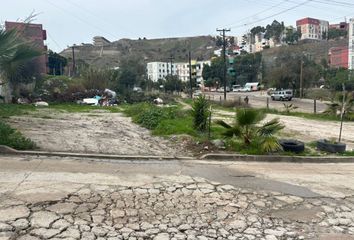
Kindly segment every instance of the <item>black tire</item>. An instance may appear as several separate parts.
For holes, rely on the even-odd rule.
[[[291,96],[288,100],[289,101],[293,100],[292,99]]]
[[[341,153],[345,152],[346,148],[346,144],[342,143],[332,143],[324,139],[317,141],[317,149],[323,151],[331,153]]]
[[[273,97],[271,97],[271,100],[274,101],[276,99]]]
[[[300,141],[296,140],[288,139],[282,139],[284,140],[280,140],[279,143],[282,147],[284,151],[292,152],[296,153],[300,153],[304,151],[305,149],[304,143]]]

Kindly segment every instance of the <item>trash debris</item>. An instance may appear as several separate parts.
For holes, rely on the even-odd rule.
[[[152,101],[156,104],[163,104],[163,100],[161,98],[157,98]]]
[[[35,102],[34,105],[37,107],[47,107],[50,105],[46,102],[42,101],[37,101],[39,102]]]

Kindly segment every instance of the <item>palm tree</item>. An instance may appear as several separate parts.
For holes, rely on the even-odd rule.
[[[346,93],[345,95],[341,94],[337,95],[336,97],[332,98],[331,103],[327,103],[326,102],[327,108],[324,112],[325,114],[332,115],[340,115],[341,111],[342,111],[343,97],[344,96],[345,96],[344,107],[344,115],[346,119],[351,120],[354,118],[354,98],[352,94],[350,93]]]
[[[21,77],[21,70],[27,62],[35,57],[39,56],[43,54],[42,52],[37,50],[32,44],[24,42],[19,35],[18,31],[14,30],[5,31],[4,29],[0,29],[0,76],[2,80],[0,81],[0,85],[2,85],[9,82],[13,84],[20,80],[19,77]]]
[[[227,129],[226,130],[223,135],[230,138],[237,137],[241,138],[246,146],[250,145],[255,141],[259,142],[261,150],[265,152],[270,152],[275,151],[280,149],[280,146],[274,134],[284,128],[284,126],[280,124],[278,119],[274,119],[261,125],[260,126],[260,122],[267,116],[263,112],[252,109],[238,109],[236,112],[236,123],[232,126],[221,120],[216,123]]]

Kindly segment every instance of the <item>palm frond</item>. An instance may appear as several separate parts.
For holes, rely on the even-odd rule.
[[[258,134],[261,136],[269,136],[273,135],[285,127],[284,125],[280,124],[278,117],[267,122],[261,126],[258,130]]]
[[[265,118],[265,114],[262,112],[258,110],[254,109],[238,109],[236,115],[236,121],[238,125],[242,126],[253,125],[257,123]]]
[[[274,152],[280,150],[281,150],[281,146],[276,138],[277,137],[272,136],[269,136],[262,138],[260,146],[262,151],[265,152]]]
[[[224,121],[222,120],[217,120],[216,123],[217,124],[225,128],[229,129],[233,128],[231,126]]]

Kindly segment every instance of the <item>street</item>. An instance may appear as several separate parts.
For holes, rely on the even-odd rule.
[[[281,239],[354,239],[354,164],[314,164],[268,163],[185,161],[108,161],[73,158],[22,156],[0,156],[0,239],[34,240],[39,239],[178,239],[264,239],[268,240]]]
[[[295,111],[310,113],[314,113],[314,101],[310,99],[304,99],[294,98],[290,101],[272,101],[270,97],[265,92],[260,91],[256,92],[227,92],[227,100],[238,101],[242,100],[242,103],[247,95],[249,99],[249,103],[252,107],[259,108],[267,108],[267,97],[269,100],[269,108],[274,109],[280,110],[284,110],[284,104],[292,104],[297,107],[298,107]],[[210,100],[219,101],[224,99],[224,92],[204,92],[208,99],[210,95]],[[326,110],[326,104],[318,100],[316,103],[316,112],[320,113]]]

